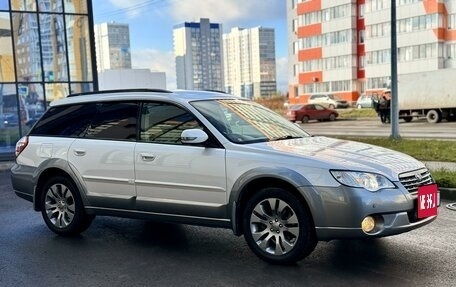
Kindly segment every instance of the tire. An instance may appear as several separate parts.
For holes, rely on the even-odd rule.
[[[335,109],[335,106],[332,104],[331,104],[327,107],[330,109]]]
[[[313,223],[306,209],[294,195],[284,189],[271,187],[262,189],[249,199],[243,211],[243,230],[246,241],[250,248],[258,257],[267,262],[275,264],[292,264],[302,259],[311,253],[316,246],[317,242]]]
[[[332,112],[329,116],[329,121],[335,121],[336,119],[336,115],[333,113]]]
[[[304,116],[301,118],[301,122],[304,123],[308,123],[309,119],[310,121],[309,116]]]
[[[426,118],[429,123],[437,123],[441,121],[441,117],[440,113],[436,110],[429,110],[426,115]]]
[[[85,213],[84,207],[78,190],[75,184],[66,177],[61,176],[57,176],[52,178],[44,185],[41,197],[40,205],[42,216],[48,228],[59,235],[68,236],[72,236],[77,235],[86,230],[90,225],[94,217]]]
[[[406,116],[402,118],[405,120],[403,121],[407,122],[407,123],[412,121],[413,119],[413,117],[411,116]]]

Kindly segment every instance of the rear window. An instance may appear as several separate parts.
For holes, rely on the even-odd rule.
[[[136,140],[138,108],[138,103],[118,102],[111,103],[101,103],[97,104],[97,113],[88,127],[84,138],[121,140]]]

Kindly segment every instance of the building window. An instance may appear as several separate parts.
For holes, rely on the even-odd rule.
[[[92,66],[93,60],[92,29],[89,24],[88,8],[92,1],[68,0],[9,0],[0,0],[0,39],[1,43],[0,54],[0,104],[0,119],[6,117],[10,119],[6,127],[3,120],[0,121],[0,159],[14,155],[14,146],[16,141],[29,130],[31,126],[44,112],[51,101],[65,97],[70,93],[91,91],[97,87],[93,77]]]
[[[365,4],[360,4],[359,7],[359,18],[364,18],[365,8]]]

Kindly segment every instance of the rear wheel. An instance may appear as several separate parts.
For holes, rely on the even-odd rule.
[[[52,178],[45,184],[41,198],[40,205],[43,218],[48,228],[57,234],[67,236],[79,234],[89,227],[94,217],[86,214],[77,188],[73,182],[67,178],[62,176],[58,176],[53,178]]]
[[[441,121],[441,117],[440,113],[436,110],[429,110],[426,115],[427,121],[430,123],[437,123]]]
[[[334,121],[336,119],[336,115],[333,113],[332,112],[329,116],[329,121]]]
[[[301,118],[301,122],[304,123],[308,123],[309,119],[309,116],[304,116]]]
[[[332,104],[331,103],[328,107],[331,109],[334,109],[336,107]]]
[[[268,262],[278,264],[291,264],[302,259],[311,253],[314,249],[317,243],[313,223],[306,209],[298,199],[292,194],[286,190],[279,188],[264,188],[249,199],[243,213],[243,228],[244,236],[251,250],[260,258]]]

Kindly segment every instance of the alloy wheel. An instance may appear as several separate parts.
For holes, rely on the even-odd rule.
[[[69,188],[63,184],[58,183],[49,187],[47,191],[45,197],[45,208],[46,214],[48,218],[53,225],[58,228],[65,228],[69,226],[72,222],[75,215],[75,200],[73,195]]]
[[[283,200],[276,198],[268,198],[258,203],[253,210],[250,219],[250,228],[252,236],[257,245],[265,252],[274,255],[282,255],[287,253],[293,249],[299,237],[299,220],[294,210]]]

